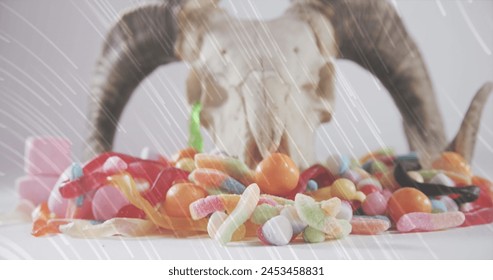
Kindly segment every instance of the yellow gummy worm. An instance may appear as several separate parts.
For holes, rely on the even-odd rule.
[[[148,218],[156,225],[165,229],[176,230],[198,231],[207,232],[207,219],[202,219],[195,221],[189,218],[181,218],[171,217],[164,212],[157,211],[146,199],[142,197],[136,186],[132,176],[127,173],[123,173],[121,174],[112,176],[108,178],[108,182],[119,189],[124,195],[128,201],[138,208],[144,211]]]

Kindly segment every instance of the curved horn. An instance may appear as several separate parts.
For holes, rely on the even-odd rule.
[[[446,139],[443,125],[430,79],[422,57],[416,44],[406,30],[403,23],[392,4],[384,0],[365,1],[361,0],[301,0],[296,2],[306,9],[320,12],[329,20],[332,27],[336,46],[337,57],[352,60],[375,75],[388,90],[402,115],[406,134],[412,150],[417,150],[424,166],[429,165],[430,161],[442,151],[446,144]],[[330,45],[327,49],[335,48]],[[324,41],[320,44],[329,44]]]
[[[473,155],[477,137],[477,133],[479,128],[482,111],[490,94],[493,89],[493,82],[488,82],[479,89],[471,103],[457,134],[453,141],[448,146],[447,150],[456,152],[462,155],[467,162],[471,161]]]
[[[178,0],[170,0],[163,4],[152,4],[137,8],[123,15],[107,35],[102,53],[97,63],[93,85],[91,92],[90,111],[91,130],[85,153],[86,158],[104,151],[111,150],[119,118],[131,95],[140,82],[159,66],[178,60],[173,48],[178,35],[178,27],[176,19],[176,15],[180,5]]]

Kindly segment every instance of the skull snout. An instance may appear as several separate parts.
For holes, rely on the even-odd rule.
[[[290,153],[286,144],[280,150],[283,134],[285,139],[286,111],[282,109],[285,102],[286,97],[289,93],[289,88],[285,82],[280,78],[278,74],[272,71],[253,71],[247,77],[241,88],[241,93],[243,97],[244,107],[246,112],[248,128],[251,139],[248,140],[245,153],[245,158],[251,158],[252,164],[274,152],[281,150],[286,153]]]

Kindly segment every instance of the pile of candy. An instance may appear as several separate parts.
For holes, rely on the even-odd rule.
[[[40,236],[59,233],[79,237],[166,235],[170,234],[181,237],[207,234],[221,244],[253,238],[257,238],[265,244],[284,245],[299,239],[312,243],[341,238],[351,234],[375,235],[393,229],[399,232],[433,231],[456,227],[493,223],[493,183],[486,179],[473,175],[465,161],[457,154],[446,152],[434,162],[432,170],[421,170],[415,154],[396,156],[389,148],[366,155],[359,160],[338,156],[331,157],[323,164],[315,165],[301,172],[288,156],[275,153],[266,158],[253,170],[237,159],[223,154],[198,153],[193,147],[181,151],[169,160],[160,155],[137,157],[112,152],[103,154],[84,164],[73,163],[63,172],[51,191],[45,195],[46,201],[39,203],[33,214],[33,236]],[[26,200],[31,197],[21,194]],[[50,162],[57,156],[51,156]]]

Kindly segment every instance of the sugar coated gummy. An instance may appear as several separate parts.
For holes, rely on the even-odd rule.
[[[464,223],[465,217],[463,213],[458,211],[456,212],[450,212],[433,214],[429,213],[417,213],[417,212],[405,214],[398,220],[397,225],[397,230],[401,232],[418,231],[433,231],[446,229],[459,226]]]

